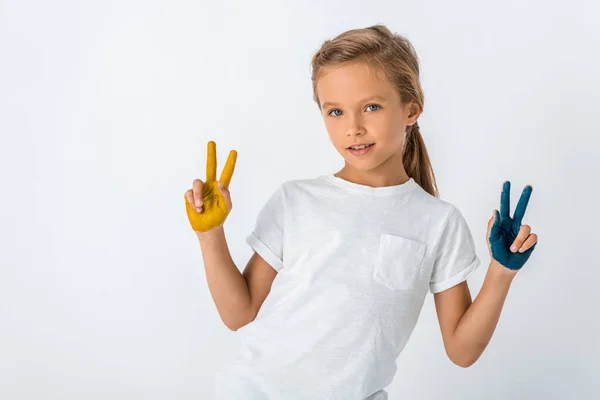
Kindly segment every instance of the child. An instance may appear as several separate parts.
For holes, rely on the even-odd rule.
[[[480,264],[471,233],[462,213],[453,205],[438,198],[434,176],[417,120],[424,107],[417,57],[411,43],[380,24],[363,29],[350,30],[325,43],[312,59],[312,77],[314,96],[333,144],[346,163],[338,173],[281,183],[260,212],[255,226],[245,241],[255,250],[242,275],[233,263],[226,242],[222,224],[232,207],[228,189],[237,154],[231,151],[219,183],[216,179],[215,142],[208,144],[207,182],[197,180],[185,195],[188,218],[199,239],[210,291],[224,324],[241,334],[243,354],[235,362],[218,371],[214,379],[217,399],[388,399],[384,388],[392,382],[396,371],[396,360],[412,333],[428,291],[433,293],[445,350],[452,363],[467,368],[479,358],[492,336],[512,279],[534,249],[538,237],[521,221],[532,189],[526,186],[513,219],[509,215],[509,182],[505,182],[499,210],[488,223],[488,244],[492,259],[480,294],[472,301],[466,280]],[[514,243],[521,252],[508,249]]]

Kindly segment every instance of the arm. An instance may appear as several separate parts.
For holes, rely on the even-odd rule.
[[[255,252],[250,259],[243,273],[239,271],[233,261],[226,242],[223,225],[205,232],[197,232],[205,268],[209,290],[222,320],[229,329],[234,331],[254,320],[263,302],[270,291],[271,284],[277,273],[262,257]]]
[[[434,294],[434,298],[445,349],[448,356],[452,362],[461,367],[468,367],[475,363],[487,346],[497,325],[503,305],[515,273],[492,260],[481,289],[475,300],[471,302],[471,296],[466,281],[442,292]]]
[[[499,319],[509,288],[515,276],[529,258],[537,244],[538,235],[531,232],[531,226],[521,224],[532,190],[531,184],[524,188],[512,219],[509,214],[510,182],[505,180],[502,191],[500,212],[494,210],[493,216],[488,222],[486,240],[491,260],[483,285],[477,297],[473,303],[466,281],[449,289],[435,294],[434,299],[447,356],[457,365],[467,367],[476,362],[489,343]]]

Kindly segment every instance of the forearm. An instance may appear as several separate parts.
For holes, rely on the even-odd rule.
[[[468,308],[459,321],[452,337],[452,351],[455,362],[462,366],[470,366],[480,357],[490,341],[497,324],[514,275],[510,270],[492,260],[481,289],[476,298]]]
[[[232,258],[226,242],[223,226],[222,225],[205,233],[197,233],[200,244],[209,290],[222,320],[229,329],[235,330],[247,323],[251,303],[249,291],[246,280],[236,266]]]

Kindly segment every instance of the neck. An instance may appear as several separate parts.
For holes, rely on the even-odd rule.
[[[365,170],[359,170],[355,168],[349,168],[347,164],[343,169],[334,174],[334,175],[350,182],[361,184],[372,187],[382,187],[399,185],[405,183],[410,179],[403,167],[395,171],[387,173],[380,173],[373,170],[363,171]]]

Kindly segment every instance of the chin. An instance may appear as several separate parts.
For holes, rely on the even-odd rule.
[[[352,166],[354,169],[366,172],[366,171],[370,171],[376,168],[379,164],[376,163],[371,160],[372,161],[359,161],[357,162],[356,160],[350,161],[349,159],[345,158],[345,160],[347,164]]]

